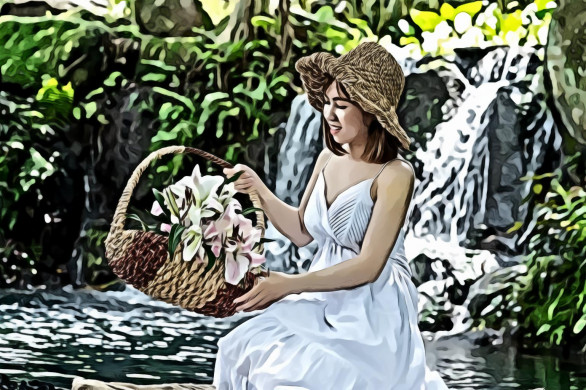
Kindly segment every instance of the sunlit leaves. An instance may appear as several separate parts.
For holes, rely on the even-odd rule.
[[[409,17],[419,32],[411,33],[411,26],[406,19],[399,20],[399,26],[405,36],[400,38],[400,44],[405,45],[414,44],[422,50],[422,54],[443,55],[451,52],[458,47],[485,47],[491,45],[529,45],[544,44],[546,39],[547,31],[551,17],[551,11],[555,6],[555,2],[551,1],[547,2],[541,1],[527,4],[524,9],[501,10],[497,3],[484,3],[479,0],[454,7],[444,2],[438,10],[420,10],[416,8],[409,9]],[[413,38],[405,39],[406,35]]]
[[[416,24],[422,31],[428,31],[433,32],[439,23],[444,20],[441,15],[434,12],[428,11],[419,11],[415,9],[410,10],[410,15],[412,19]]]
[[[35,149],[31,148],[29,151],[30,155],[29,159],[25,161],[24,165],[18,175],[20,179],[20,183],[24,192],[28,191],[31,186],[38,180],[42,181],[55,172],[55,167],[50,163]]]

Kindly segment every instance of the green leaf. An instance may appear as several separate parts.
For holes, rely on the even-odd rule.
[[[157,216],[150,214],[155,221],[159,223],[165,223],[169,224],[171,223],[168,217],[167,218],[165,214],[162,214]]]
[[[217,24],[214,30],[215,34],[218,35],[225,30],[228,25],[230,19],[230,15],[227,15]]]
[[[521,221],[515,221],[514,225],[505,232],[507,233],[511,233],[516,231],[523,226],[523,222]]]
[[[155,73],[148,73],[143,76],[142,77],[142,81],[148,81],[161,82],[165,80],[167,76],[165,74]]]
[[[264,16],[255,16],[251,18],[251,23],[252,25],[257,27],[261,27],[267,30],[272,26],[276,25],[276,21],[275,19]]]
[[[573,328],[573,332],[576,334],[580,333],[584,328],[586,325],[586,314],[584,314],[576,323]]]
[[[459,13],[464,12],[469,14],[470,16],[474,17],[482,8],[482,1],[474,1],[476,2],[466,3],[461,5],[457,7],[456,8],[454,12],[455,13],[454,17]]]
[[[208,272],[213,266],[215,264],[216,258],[214,254],[208,246],[204,245],[204,249],[206,253],[206,255],[208,259],[208,263],[205,269],[204,270],[204,274]]]
[[[224,185],[235,181],[245,172],[243,171],[239,171],[230,178],[225,180]]]
[[[440,14],[444,19],[449,20],[454,20],[457,14],[457,13],[453,7],[449,4],[448,3],[444,3],[440,8]]]
[[[559,293],[557,297],[554,302],[549,305],[548,310],[548,317],[550,321],[554,318],[553,317],[554,311],[560,300],[563,294],[565,289],[563,288],[561,288]]]
[[[501,18],[500,25],[501,31],[505,34],[510,31],[514,32],[523,25],[522,20],[522,10],[516,10],[515,12],[505,15]]]
[[[555,343],[557,345],[560,345],[563,338],[563,332],[566,326],[564,325],[562,325],[558,327],[551,333],[550,338],[550,343]],[[554,341],[554,337],[556,337],[556,338],[555,342]]]
[[[258,211],[265,213],[264,212],[264,210],[260,208],[252,207],[246,209],[240,214],[245,215]]]
[[[169,236],[169,255],[172,260],[173,256],[173,255],[181,239],[181,236],[184,230],[185,230],[185,226],[178,224],[173,224],[170,231]]]
[[[539,335],[543,333],[548,331],[551,327],[551,325],[549,324],[543,324],[539,329],[536,334],[537,335]]]
[[[137,214],[131,213],[126,213],[126,217],[132,220],[138,221],[141,225],[141,226],[144,231],[148,231],[148,227],[146,223],[142,221],[142,220]]]
[[[428,31],[433,32],[438,24],[443,20],[442,16],[434,12],[426,11],[421,11],[414,9],[410,9],[410,15],[415,24],[419,26],[423,31]]]

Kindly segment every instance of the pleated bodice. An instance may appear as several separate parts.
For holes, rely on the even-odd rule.
[[[347,260],[359,254],[372,214],[374,203],[370,195],[372,184],[390,161],[382,166],[378,174],[372,178],[366,179],[357,183],[340,193],[328,208],[326,199],[324,170],[323,167],[316,182],[304,214],[304,223],[308,231],[317,242],[319,248],[310,266],[309,271],[322,269],[339,262]],[[391,267],[395,267],[406,276],[410,278],[411,273],[404,250],[404,240],[409,215],[408,214],[393,248],[389,256],[384,270],[378,278],[383,282],[388,278]],[[410,205],[408,212],[412,209]]]

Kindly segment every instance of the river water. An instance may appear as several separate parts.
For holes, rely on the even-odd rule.
[[[48,292],[43,290],[31,291],[0,290],[0,374],[6,374],[11,381],[37,380],[54,384],[58,388],[70,388],[73,378],[79,376],[97,380],[131,382],[137,384],[179,383],[211,383],[213,371],[217,339],[255,314],[241,313],[227,319],[205,317],[162,302],[155,301],[134,289],[128,288],[123,292],[100,292],[89,290],[74,290],[66,287],[61,290]],[[586,389],[586,370],[584,362],[564,361],[552,356],[531,356],[518,353],[511,347],[495,346],[476,347],[467,337],[431,340],[431,334],[424,334],[429,367],[438,370],[451,389],[528,389],[545,388],[549,390]]]

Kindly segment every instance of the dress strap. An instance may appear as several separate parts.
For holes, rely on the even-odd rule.
[[[376,178],[380,175],[387,164],[397,159],[395,157],[395,159],[388,161],[385,163],[383,165],[379,171],[376,175],[375,177],[374,175],[373,181],[377,179]]]
[[[322,174],[325,168],[329,162],[331,158],[333,155],[333,153],[331,153],[328,159],[324,165],[321,170],[322,172]]]

